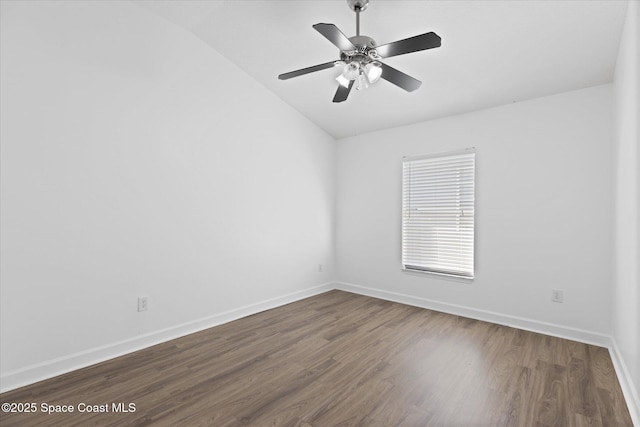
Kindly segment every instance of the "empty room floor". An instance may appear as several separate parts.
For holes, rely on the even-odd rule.
[[[2,403],[37,403],[36,413],[1,413],[1,426],[145,425],[232,426],[250,425],[263,426],[607,426],[632,426],[631,420],[607,349],[494,324],[340,291],[332,291],[289,304],[0,395]],[[73,413],[42,414],[47,405],[71,405]]]

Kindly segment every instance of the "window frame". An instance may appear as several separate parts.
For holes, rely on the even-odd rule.
[[[472,281],[475,276],[475,222],[476,180],[475,176],[476,160],[476,148],[472,147],[463,149],[417,156],[406,156],[402,158],[401,263],[403,272],[425,274]],[[427,206],[436,205],[440,207],[443,189],[437,184],[426,189],[427,193],[437,191],[440,196],[432,200],[430,196],[416,195],[417,191],[406,186],[412,186],[407,174],[415,180],[416,174],[423,174],[422,179],[426,179],[424,169],[431,169],[429,179],[444,179],[432,170],[439,166],[442,170],[442,163],[451,163],[457,166],[445,166],[447,172],[460,174],[459,183],[446,184],[446,207],[441,209],[446,212],[443,220],[424,217],[410,222],[411,212],[428,211],[438,211],[433,207],[419,208],[420,202],[426,202]],[[458,232],[453,237],[459,241],[452,246],[447,239],[426,239],[423,232],[427,226],[431,228],[426,232],[438,234],[438,230],[446,228],[447,233],[451,234],[451,227],[457,228]],[[446,251],[450,253],[457,248],[460,252],[457,258],[439,254]],[[421,167],[423,172],[406,171],[415,165]],[[459,269],[445,268],[445,265],[460,265]],[[436,249],[424,249],[425,242]],[[418,231],[409,232],[408,228],[420,227]],[[408,242],[407,236],[412,237],[413,243]],[[414,198],[416,207],[411,206]],[[459,214],[454,214],[455,210],[459,210]],[[441,261],[447,257],[450,261]],[[436,214],[442,216],[442,211]],[[422,257],[422,261],[415,260]]]

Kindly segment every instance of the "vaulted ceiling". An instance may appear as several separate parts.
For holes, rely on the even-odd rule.
[[[418,91],[406,92],[383,79],[365,91],[352,91],[347,101],[339,104],[331,102],[337,87],[335,78],[341,71],[339,66],[283,81],[276,77],[282,73],[338,59],[338,49],[311,27],[320,22],[336,24],[347,36],[355,35],[355,15],[344,0],[226,1],[136,0],[136,4],[190,31],[239,67],[239,71],[249,75],[335,138],[340,138],[597,85],[612,82],[620,37],[627,7],[627,0],[568,0],[438,1],[371,0],[367,10],[361,13],[361,34],[370,36],[381,44],[432,31],[441,36],[443,45],[439,48],[385,59],[385,63],[423,81]]]

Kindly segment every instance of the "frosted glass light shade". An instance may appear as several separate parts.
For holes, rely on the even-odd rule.
[[[336,79],[340,85],[341,85],[346,88],[347,87],[349,86],[350,80],[347,78],[342,74],[340,74]]]
[[[351,81],[354,81],[355,90],[363,90],[379,80],[382,74],[382,69],[381,65],[378,61],[374,61],[364,64],[356,60],[354,60],[345,65],[342,72],[336,79],[343,87],[348,87]]]
[[[355,82],[356,90],[363,90],[369,87],[369,83],[364,73],[358,75]]]
[[[374,61],[367,64],[364,68],[364,72],[368,80],[368,82],[372,84],[376,82],[380,79],[382,72],[382,68],[379,62]]]
[[[355,80],[358,75],[359,75],[360,69],[360,64],[354,61],[349,63],[345,66],[342,74],[346,79],[351,80]]]

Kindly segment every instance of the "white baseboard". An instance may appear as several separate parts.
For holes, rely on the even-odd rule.
[[[419,307],[493,323],[539,333],[605,347],[609,345],[611,338],[607,335],[571,327],[567,327],[545,322],[514,316],[458,305],[428,299],[424,298],[356,285],[351,283],[337,282],[336,289]]]
[[[0,378],[0,394],[8,391],[111,359],[164,342],[270,309],[274,308],[334,289],[333,283],[329,282],[324,284],[220,313],[129,339],[86,350],[5,373]]]
[[[442,302],[414,296],[361,286],[349,283],[338,282],[334,285],[336,289],[372,297],[461,316],[557,337],[608,348],[628,408],[634,425],[640,427],[640,400],[636,389],[615,341],[611,336],[590,331],[524,318]]]
[[[634,425],[640,427],[640,395],[638,389],[635,387],[626,364],[621,354],[618,346],[615,340],[613,338],[609,347],[610,355],[622,390]]]

